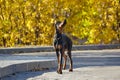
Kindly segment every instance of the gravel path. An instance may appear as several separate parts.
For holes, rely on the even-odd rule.
[[[56,72],[56,68],[55,68],[48,70],[32,72],[29,71],[29,72],[18,73],[14,75],[9,75],[11,76],[0,79],[2,80],[120,80],[120,49],[116,49],[118,50],[99,50],[95,51],[97,50],[79,51],[75,51],[74,50],[73,55],[74,71],[73,72],[69,72],[68,70],[68,66],[67,65],[67,70],[63,70],[63,74],[61,75],[62,74],[57,74]],[[40,56],[44,56],[55,57],[55,53],[50,53],[47,52],[43,53],[30,53],[18,54],[21,55],[27,55]],[[69,60],[68,61],[69,63]]]

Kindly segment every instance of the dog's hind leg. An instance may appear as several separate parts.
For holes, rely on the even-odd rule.
[[[68,55],[70,62],[69,72],[72,72],[73,70],[73,63],[71,53],[71,51],[68,51]]]

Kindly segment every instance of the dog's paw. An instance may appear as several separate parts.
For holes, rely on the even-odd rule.
[[[73,69],[69,69],[69,72],[73,72]]]
[[[57,72],[58,74],[62,74],[62,71],[58,71],[57,69]]]

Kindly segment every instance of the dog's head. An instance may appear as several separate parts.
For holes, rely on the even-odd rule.
[[[58,32],[62,33],[63,28],[66,24],[66,18],[65,20],[61,22],[62,21],[55,21],[54,25],[56,30],[56,32]]]
[[[63,27],[64,27],[66,23],[66,18],[65,20],[61,22],[62,21],[56,21],[54,25],[55,26],[55,30],[56,34],[54,35],[56,35],[56,39],[58,39],[59,40],[62,36]]]
[[[56,21],[54,24],[56,33],[55,36],[55,44],[54,44],[56,48],[60,49],[61,47],[62,49],[62,32],[64,25],[65,27],[66,21],[65,19],[64,21],[60,22],[62,21]]]

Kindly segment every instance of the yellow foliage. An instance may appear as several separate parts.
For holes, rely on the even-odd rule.
[[[67,24],[64,29],[65,32],[72,38],[74,43],[77,43],[75,42],[73,37],[77,37],[79,39],[87,39],[86,43],[82,43],[85,44],[95,44],[106,43],[110,43],[114,40],[119,40],[120,30],[118,22],[120,22],[120,15],[119,4],[120,6],[119,0],[70,0],[0,0],[0,46],[4,46],[29,45],[52,45],[53,40],[54,30],[55,29],[53,25],[56,19],[57,20],[62,20],[67,19]]]

